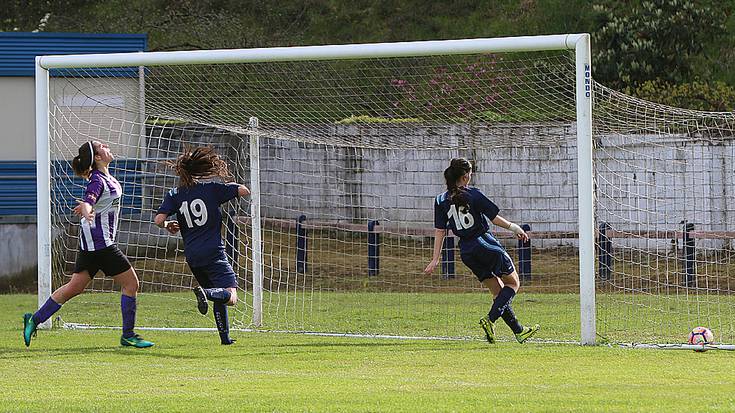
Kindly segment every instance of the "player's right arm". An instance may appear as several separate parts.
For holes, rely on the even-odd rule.
[[[443,241],[447,233],[448,217],[441,206],[438,197],[435,201],[434,206],[435,217],[434,222],[435,231],[434,236],[434,245],[432,259],[430,263],[426,267],[424,271],[427,275],[432,273],[433,271],[439,263]]]
[[[441,254],[441,250],[443,245],[443,241],[447,233],[447,229],[435,229],[433,254],[431,262],[428,264],[424,270],[424,273],[428,275],[432,273],[434,269],[438,266]]]
[[[89,182],[86,187],[83,200],[77,200],[78,205],[73,209],[73,213],[88,220],[90,222],[92,222],[94,218],[93,207],[96,204],[104,189],[104,184],[97,175],[92,175]]]
[[[176,234],[180,228],[178,222],[174,220],[167,220],[168,216],[176,212],[176,207],[173,195],[174,190],[171,190],[166,194],[162,203],[158,210],[157,214],[154,218],[154,224],[160,228],[165,228],[170,234]]]

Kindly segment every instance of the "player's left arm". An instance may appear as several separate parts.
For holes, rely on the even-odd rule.
[[[481,210],[484,215],[488,217],[493,224],[509,230],[513,232],[519,240],[528,241],[529,237],[521,227],[516,224],[509,221],[499,215],[499,208],[483,194],[478,192],[479,194],[479,201]]]
[[[519,240],[526,242],[529,238],[528,234],[518,225],[514,223],[507,220],[500,215],[496,215],[491,221],[496,225],[509,230],[513,232]]]
[[[219,203],[221,204],[231,200],[237,197],[241,197],[246,196],[250,194],[250,190],[244,185],[238,183],[234,183],[218,184],[218,191]]]

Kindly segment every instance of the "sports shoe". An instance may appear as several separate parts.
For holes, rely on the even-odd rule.
[[[152,347],[155,343],[145,340],[137,334],[136,334],[128,338],[122,337],[121,336],[120,343],[123,346],[130,346],[138,348],[143,348]]]
[[[221,344],[224,345],[231,345],[235,343],[237,341],[234,339],[230,339],[227,341],[221,341]]]
[[[487,342],[493,345],[495,342],[495,322],[490,321],[488,317],[482,317],[479,323],[485,333]]]
[[[522,344],[538,332],[540,328],[540,324],[537,324],[532,327],[524,327],[523,331],[515,335],[517,341]]]
[[[23,335],[25,345],[28,347],[30,346],[31,338],[36,336],[37,331],[37,326],[33,319],[33,313],[25,313],[23,319],[24,324]]]
[[[198,309],[201,314],[206,315],[208,311],[208,303],[203,287],[199,286],[193,289],[193,291],[197,300],[197,305]]]

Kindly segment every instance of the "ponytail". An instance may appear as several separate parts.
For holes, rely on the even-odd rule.
[[[446,183],[449,196],[451,202],[461,208],[467,208],[469,200],[465,190],[457,185],[461,177],[472,171],[472,167],[469,161],[464,158],[455,158],[451,160],[450,165],[444,172],[444,176]]]
[[[90,141],[81,145],[78,150],[78,155],[72,159],[72,169],[77,176],[87,178],[92,170],[95,166],[94,160],[95,150],[92,142]]]
[[[188,149],[174,161],[167,161],[166,164],[174,169],[180,180],[180,187],[191,187],[195,185],[197,179],[217,176],[227,180],[230,176],[226,162],[219,157],[211,147],[196,147],[198,148]]]

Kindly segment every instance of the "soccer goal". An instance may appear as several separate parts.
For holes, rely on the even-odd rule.
[[[651,104],[608,89],[592,80],[588,34],[256,49],[38,57],[36,64],[37,112],[39,303],[70,276],[78,244],[78,220],[69,213],[84,186],[71,172],[69,162],[82,142],[96,140],[108,143],[117,157],[109,170],[122,184],[124,193],[118,240],[141,279],[137,325],[154,328],[208,328],[212,321],[197,314],[191,288],[196,284],[184,261],[181,240],[153,226],[151,220],[166,191],[178,183],[164,164],[192,145],[212,145],[228,163],[234,179],[251,187],[252,197],[223,205],[226,252],[238,275],[241,301],[232,312],[236,329],[437,338],[480,338],[478,319],[488,311],[492,299],[462,263],[453,237],[446,240],[441,270],[428,277],[421,272],[431,258],[434,197],[445,191],[442,172],[452,157],[465,156],[474,163],[473,183],[498,204],[504,217],[530,228],[531,243],[519,244],[509,233],[493,228],[515,261],[523,284],[513,306],[521,322],[542,324],[541,341],[677,344],[698,324],[711,328],[718,342],[735,343],[735,268],[732,263],[733,175],[732,114],[693,112]],[[118,298],[111,280],[99,274],[86,293],[65,304],[60,319],[67,326],[119,326]],[[500,338],[513,336],[501,326]]]

